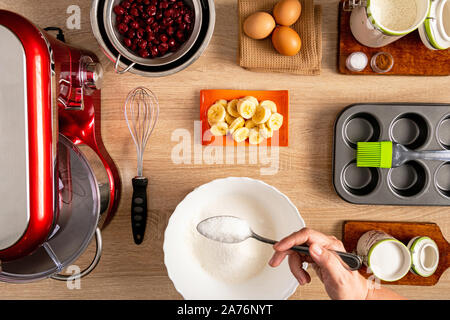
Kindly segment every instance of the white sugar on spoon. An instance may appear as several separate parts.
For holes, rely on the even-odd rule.
[[[253,233],[248,224],[245,220],[230,216],[218,216],[216,217],[208,218],[199,223],[197,227],[198,232],[204,236],[212,240],[225,243],[238,243],[243,241],[251,237]]]

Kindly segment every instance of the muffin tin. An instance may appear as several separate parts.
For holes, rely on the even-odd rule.
[[[391,169],[369,168],[357,168],[356,163],[356,143],[362,141],[394,141],[414,150],[450,150],[450,105],[446,104],[357,104],[347,107],[338,117],[335,124],[333,174],[333,181],[335,189],[339,196],[350,203],[361,204],[396,205],[436,205],[445,206],[450,205],[450,162],[428,161],[411,161],[400,167]]]

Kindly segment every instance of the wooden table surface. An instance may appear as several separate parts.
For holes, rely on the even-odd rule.
[[[338,0],[316,0],[323,8],[323,63],[321,76],[310,77],[281,74],[260,74],[241,69],[237,64],[237,0],[216,0],[217,19],[215,32],[210,45],[201,58],[186,70],[172,76],[158,79],[146,78],[130,74],[119,76],[114,73],[112,63],[103,55],[92,34],[89,22],[90,0],[62,0],[54,1],[0,0],[0,8],[15,11],[25,16],[40,26],[64,26],[67,42],[96,52],[106,68],[105,83],[102,93],[102,133],[107,148],[117,163],[123,180],[123,194],[119,210],[111,225],[104,232],[104,253],[100,263],[93,273],[81,281],[81,290],[68,290],[65,283],[50,280],[24,285],[0,284],[0,299],[181,299],[168,277],[164,264],[162,247],[165,227],[177,204],[194,188],[217,178],[232,176],[247,176],[265,181],[285,193],[295,204],[309,227],[340,237],[344,220],[372,220],[434,222],[439,224],[445,236],[450,237],[450,209],[443,207],[417,207],[357,206],[346,203],[337,196],[332,185],[332,154],[333,124],[339,112],[347,105],[360,102],[423,102],[450,103],[450,78],[345,76],[336,72],[338,39],[337,18]],[[171,140],[174,130],[184,128],[193,133],[195,120],[199,120],[199,90],[212,88],[235,89],[286,89],[290,91],[290,147],[281,149],[279,171],[276,175],[262,176],[259,169],[265,165],[244,164],[222,165],[175,165],[171,159],[172,148],[178,143]],[[136,153],[129,134],[122,111],[123,102],[128,92],[139,84],[151,88],[160,99],[161,116],[145,155],[144,174],[150,178],[149,198],[149,231],[142,246],[134,245],[131,234],[130,217],[131,181],[136,171]],[[447,271],[435,287],[394,286],[393,289],[411,299],[450,299],[450,272]],[[314,275],[311,284],[298,289],[292,299],[328,299],[326,293],[318,278]],[[74,4],[81,8],[81,30],[66,29],[67,8]],[[77,264],[86,265],[93,254],[92,246]]]

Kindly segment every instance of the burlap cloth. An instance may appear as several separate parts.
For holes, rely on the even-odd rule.
[[[302,5],[302,11],[300,19],[291,27],[298,32],[302,41],[302,47],[300,51],[297,55],[291,57],[283,56],[277,53],[273,47],[270,37],[263,40],[254,40],[245,35],[243,31],[243,22],[249,15],[257,11],[265,11],[271,13],[274,6],[279,0],[238,0],[239,30],[239,45],[238,62],[241,67],[254,71],[263,72],[271,72],[292,73],[302,75],[316,75],[320,74],[322,55],[322,28],[321,24],[322,16],[322,10],[320,5],[314,5],[313,0],[300,0]]]

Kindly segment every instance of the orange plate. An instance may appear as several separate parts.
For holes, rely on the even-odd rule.
[[[200,119],[202,122],[202,145],[223,146],[235,146],[250,145],[247,138],[246,142],[239,143],[235,142],[230,135],[222,137],[214,137],[209,131],[210,126],[209,126],[207,118],[207,111],[215,102],[221,99],[230,100],[242,98],[246,96],[253,96],[259,100],[259,101],[270,100],[276,103],[278,111],[284,118],[283,124],[279,131],[274,132],[274,137],[266,140],[261,143],[260,146],[274,146],[287,147],[289,139],[289,128],[288,124],[289,116],[289,93],[287,90],[273,91],[261,91],[239,90],[201,90],[200,95]]]

